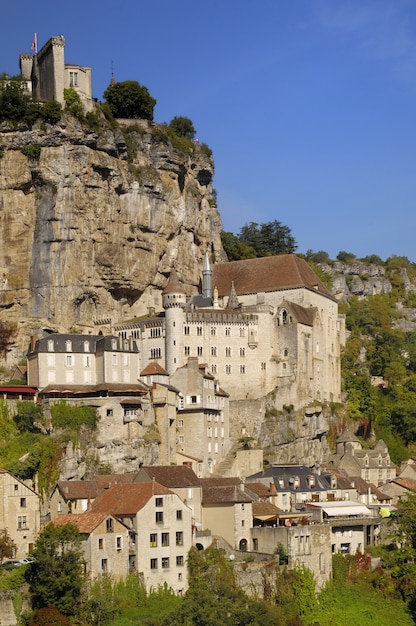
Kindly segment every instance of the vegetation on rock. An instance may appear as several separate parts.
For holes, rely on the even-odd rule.
[[[110,85],[104,93],[104,97],[110,108],[112,115],[116,118],[153,120],[153,114],[156,101],[150,94],[146,86],[141,86],[137,81],[128,80],[123,82],[118,82]]]

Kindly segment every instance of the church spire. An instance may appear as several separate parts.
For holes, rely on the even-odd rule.
[[[209,256],[209,250],[206,251],[204,262],[203,271],[202,294],[204,298],[212,299],[212,273]]]

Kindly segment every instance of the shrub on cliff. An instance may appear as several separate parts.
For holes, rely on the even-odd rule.
[[[110,108],[112,113],[115,118],[135,119],[144,119],[153,121],[154,106],[156,105],[156,100],[150,95],[148,90],[145,86],[141,86],[137,81],[127,80],[129,81],[120,82],[110,85],[104,93],[104,97]]]

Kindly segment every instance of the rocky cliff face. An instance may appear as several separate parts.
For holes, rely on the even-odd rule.
[[[121,320],[145,313],[150,306],[160,307],[162,290],[172,267],[176,267],[186,289],[190,292],[199,282],[203,256],[210,241],[218,259],[223,255],[220,239],[221,220],[212,195],[213,162],[196,143],[190,155],[174,149],[160,127],[147,122],[125,122],[113,130],[104,124],[97,130],[89,130],[73,117],[65,116],[57,126],[35,126],[32,130],[16,131],[0,126],[0,309],[0,320],[17,323],[19,333],[16,350],[12,357],[19,358],[27,347],[27,337],[42,326],[63,332],[73,328],[98,332],[101,320]],[[25,146],[41,146],[39,158],[28,157],[20,150]]]

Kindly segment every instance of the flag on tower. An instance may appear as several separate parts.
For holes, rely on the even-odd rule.
[[[32,41],[31,50],[36,53],[37,53],[37,35],[38,34],[34,33],[34,36]]]

